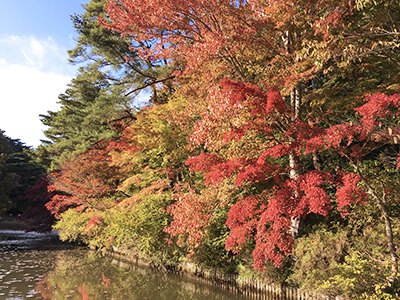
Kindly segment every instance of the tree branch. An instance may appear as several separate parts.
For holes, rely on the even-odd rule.
[[[144,85],[144,86],[139,87],[125,94],[124,96],[128,96],[133,93],[146,88],[155,84],[164,82],[175,78],[175,76],[173,75],[169,77],[161,80],[156,80]]]

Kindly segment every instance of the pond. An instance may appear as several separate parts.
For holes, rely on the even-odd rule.
[[[121,263],[110,257],[101,256],[83,247],[78,247],[64,244],[58,241],[56,234],[25,233],[24,231],[14,231],[0,230],[0,299],[14,300],[23,299],[78,299],[82,300],[117,299],[126,299],[187,300],[245,300],[251,298],[229,292],[194,279],[174,274],[160,272],[156,270],[132,264],[124,264],[124,268],[120,267]]]

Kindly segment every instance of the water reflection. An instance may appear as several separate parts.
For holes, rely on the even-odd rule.
[[[45,275],[55,269],[55,256],[57,251],[61,249],[66,249],[64,245],[56,241],[56,234],[25,233],[24,231],[16,231],[0,230],[0,299],[42,299],[39,292],[35,290],[36,284],[45,278]]]
[[[54,236],[38,235],[27,235],[25,240],[23,232],[12,234],[0,230],[0,299],[86,299],[125,299],[140,300],[144,299],[181,300],[203,300],[207,299],[226,300],[230,299],[243,300],[248,298],[240,295],[234,294],[189,278],[171,274],[161,273],[155,270],[128,264],[122,269],[119,262],[108,257],[102,257],[93,252],[77,247],[68,247],[54,240]]]

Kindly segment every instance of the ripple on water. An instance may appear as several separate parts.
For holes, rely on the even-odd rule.
[[[56,253],[51,249],[50,241],[57,239],[57,233],[46,234],[42,233],[5,230],[0,230],[0,299],[43,299],[38,291],[34,288],[38,282],[44,278],[46,274],[53,270],[55,266],[55,257]]]
[[[59,242],[50,241],[58,235],[49,235],[34,233],[0,231],[0,300],[5,299],[9,300],[32,299],[87,299],[106,300],[113,299],[117,300],[134,299],[193,300],[243,300],[248,298],[222,291],[216,287],[209,286],[188,278],[184,278],[177,275],[160,273],[148,268],[142,268],[138,265],[122,264],[112,258],[100,256],[79,247],[67,247]],[[121,268],[121,264],[127,267]]]

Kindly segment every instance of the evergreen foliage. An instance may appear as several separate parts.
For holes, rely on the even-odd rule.
[[[8,137],[0,129],[0,212],[0,216],[6,212],[14,214],[20,214],[26,209],[27,205],[25,201],[19,198],[24,195],[24,191],[34,185],[37,179],[44,175],[45,169],[36,162],[32,154],[33,150],[25,145],[19,140],[15,140]]]
[[[52,165],[51,170],[57,168],[60,163],[83,153],[92,148],[95,143],[104,140],[109,140],[118,136],[118,131],[113,128],[112,123],[113,120],[126,117],[129,120],[133,118],[131,114],[128,99],[120,95],[119,88],[112,85],[104,78],[104,74],[96,70],[93,70],[89,67],[81,69],[80,73],[72,81],[65,93],[59,96],[60,110],[56,112],[50,112],[46,115],[41,115],[41,120],[43,124],[50,127],[44,132],[49,141],[45,141],[47,154],[52,158]]]

